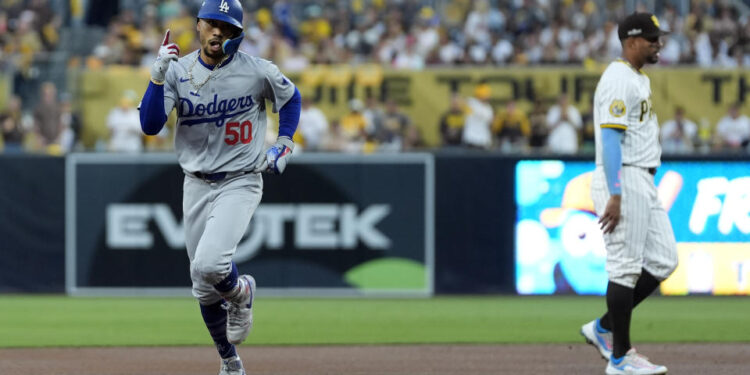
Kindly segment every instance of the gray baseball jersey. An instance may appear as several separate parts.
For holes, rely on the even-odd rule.
[[[188,172],[216,173],[252,170],[263,158],[266,129],[266,115],[265,100],[269,99],[276,113],[293,95],[296,87],[279,70],[276,65],[266,60],[238,52],[233,55],[216,69],[212,69],[198,59],[197,50],[171,63],[167,72],[164,88],[165,110],[167,114],[175,107],[178,116],[175,140],[175,147],[181,167]]]
[[[596,88],[594,100],[594,110],[596,161],[597,166],[592,179],[591,193],[597,215],[603,215],[610,196],[602,164],[602,149],[601,128],[615,128],[624,130],[621,143],[622,167],[620,176],[622,188],[620,221],[612,233],[603,234],[608,255],[606,266],[610,281],[633,288],[643,268],[660,280],[666,279],[676,268],[677,256],[675,239],[669,218],[659,199],[653,176],[647,170],[660,165],[661,148],[659,144],[659,129],[656,115],[652,112],[650,82],[647,76],[621,59],[611,63],[603,74]]]
[[[232,258],[254,212],[261,200],[263,183],[260,173],[234,174],[255,169],[265,159],[266,111],[266,98],[271,102],[273,111],[277,112],[294,95],[295,87],[272,62],[237,52],[214,70],[198,59],[198,50],[171,63],[166,75],[164,87],[164,102],[167,115],[174,107],[178,116],[175,140],[175,147],[180,165],[186,173],[183,188],[183,210],[187,252],[191,263],[191,277],[193,284],[193,294],[205,306],[222,299],[213,286],[230,272]],[[203,174],[230,173],[218,180],[204,180],[195,176],[196,171]]]

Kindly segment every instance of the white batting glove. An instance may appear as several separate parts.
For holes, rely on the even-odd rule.
[[[167,70],[171,61],[177,61],[179,54],[179,47],[174,43],[169,43],[170,30],[168,29],[165,34],[162,44],[159,49],[157,58],[151,69],[151,78],[154,83],[159,84],[163,84]]]
[[[294,144],[290,138],[286,137],[278,137],[277,142],[266,151],[266,158],[265,163],[255,170],[266,173],[279,175],[284,171],[287,164],[292,155]]]

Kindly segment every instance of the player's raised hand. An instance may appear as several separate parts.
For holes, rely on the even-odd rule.
[[[163,41],[159,49],[156,61],[154,63],[151,70],[151,75],[152,81],[160,84],[164,82],[167,70],[171,61],[177,61],[179,54],[179,47],[174,43],[169,43],[170,31],[169,28],[165,34]]]
[[[603,231],[604,235],[605,234],[613,232],[619,221],[621,217],[621,195],[612,195],[608,201],[604,212],[601,216],[599,220],[600,227]]]
[[[288,162],[291,157],[294,146],[293,141],[287,137],[278,137],[277,142],[266,151],[266,159],[264,165],[255,170],[261,172],[278,175],[283,173]]]

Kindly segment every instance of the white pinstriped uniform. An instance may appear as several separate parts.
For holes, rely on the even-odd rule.
[[[620,177],[622,194],[621,205],[621,219],[613,232],[604,235],[607,252],[607,269],[610,281],[633,288],[643,268],[660,280],[666,279],[674,270],[677,264],[676,244],[669,218],[658,198],[653,176],[647,171],[660,165],[661,149],[659,142],[659,128],[656,115],[652,112],[650,80],[644,73],[636,70],[626,61],[616,60],[609,65],[601,77],[596,89],[594,99],[595,144],[596,148],[596,168],[592,181],[591,192],[597,215],[603,214],[610,196],[602,164],[602,151],[601,128],[606,127],[624,129],[621,146],[623,166]]]

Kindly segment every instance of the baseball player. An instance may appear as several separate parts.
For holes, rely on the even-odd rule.
[[[294,147],[292,139],[299,120],[301,100],[299,91],[271,62],[236,51],[243,38],[243,11],[239,0],[205,0],[197,16],[197,29],[201,48],[178,59],[179,48],[169,41],[168,29],[151,72],[151,79],[140,106],[141,127],[145,134],[157,134],[174,108],[177,112],[175,147],[179,163],[185,174],[183,189],[183,211],[193,295],[198,299],[203,319],[222,359],[220,375],[245,375],[245,370],[234,346],[245,340],[252,327],[252,312],[256,283],[251,275],[238,275],[237,267],[232,260],[236,247],[261,199],[263,182],[260,172],[279,174],[283,172]],[[270,101],[274,112],[279,112],[279,131],[276,143],[263,152],[266,130],[266,100]]]
[[[665,374],[667,370],[666,366],[655,365],[631,347],[629,336],[632,309],[653,292],[674,270],[677,264],[676,244],[669,219],[658,199],[653,177],[660,163],[659,126],[652,108],[650,80],[641,69],[646,63],[658,63],[662,32],[657,17],[647,13],[635,13],[626,17],[619,25],[618,33],[623,49],[622,58],[610,63],[602,75],[595,92],[594,107],[596,166],[591,185],[591,194],[603,233],[607,252],[606,268],[609,280],[606,295],[607,312],[600,318],[585,324],[580,332],[608,361],[605,374]]]

